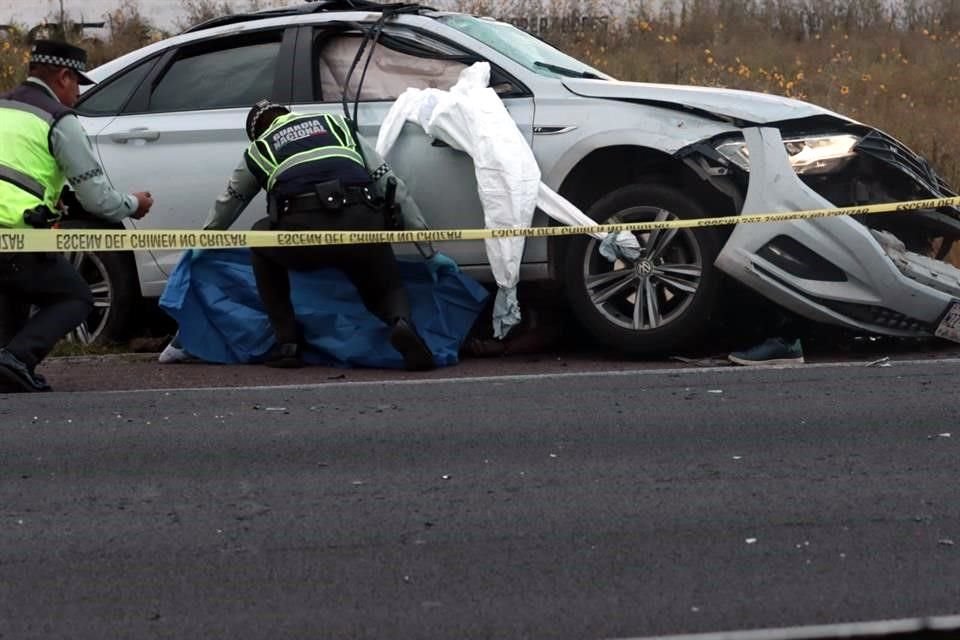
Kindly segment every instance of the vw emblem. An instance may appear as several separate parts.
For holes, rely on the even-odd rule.
[[[648,260],[643,260],[635,264],[635,268],[637,275],[645,277],[652,275],[654,271],[654,266],[652,262]]]

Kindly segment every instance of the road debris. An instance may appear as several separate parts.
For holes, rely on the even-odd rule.
[[[939,541],[938,539],[938,544],[942,545],[943,546],[954,546],[955,542],[951,539],[940,539]]]
[[[864,366],[868,367],[889,367],[891,366],[889,357],[884,357],[879,359],[869,362]]]
[[[692,358],[680,356],[672,356],[668,359],[675,361],[700,367],[732,366],[732,363],[725,359],[715,358]]]
[[[745,540],[746,544],[750,544],[751,545],[756,543],[757,542],[757,538],[746,538]]]

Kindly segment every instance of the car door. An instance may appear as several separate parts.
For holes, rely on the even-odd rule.
[[[240,161],[247,142],[244,128],[246,114],[256,101],[266,97],[281,101],[289,100],[289,79],[284,70],[289,70],[296,30],[272,29],[210,38],[166,51],[159,59],[121,113],[90,132],[105,170],[116,188],[129,191],[150,190],[156,202],[150,214],[134,224],[140,229],[194,229],[201,226],[214,199],[221,193],[232,170]],[[233,226],[247,229],[266,212],[262,193]],[[181,252],[157,250],[152,253],[162,274],[168,275],[175,266]]]
[[[373,52],[369,65],[359,64],[351,80],[349,96],[355,96],[363,73],[358,112],[358,129],[371,143],[375,141],[382,123],[397,97],[409,87],[448,89],[457,81],[460,72],[479,57],[420,32],[394,25],[389,27]],[[433,140],[417,125],[407,123],[387,160],[408,186],[430,228],[484,228],[483,210],[478,196],[473,161],[468,155]],[[303,75],[294,82],[294,104],[297,111],[342,111],[341,97],[348,72],[362,40],[358,32],[333,25],[311,27],[308,38],[302,34],[298,38],[296,70]],[[437,249],[451,256],[461,265],[484,265],[488,261],[481,241],[434,243]],[[533,118],[533,98],[523,91],[517,91],[515,97],[506,97],[505,104],[527,138],[532,140]],[[397,245],[396,250],[399,255],[416,253],[414,245]],[[545,256],[534,256],[527,253],[526,260],[544,260]],[[353,114],[353,99],[348,107]]]

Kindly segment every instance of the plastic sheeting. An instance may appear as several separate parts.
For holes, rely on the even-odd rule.
[[[490,63],[479,62],[463,70],[457,83],[449,90],[408,88],[397,100],[387,115],[379,133],[376,150],[385,158],[395,143],[406,121],[420,125],[426,133],[471,156],[474,162],[479,194],[487,228],[519,228],[531,226],[538,205],[549,217],[569,225],[592,225],[596,223],[568,201],[541,182],[541,173],[533,152],[498,95],[489,87]],[[485,239],[489,262],[499,289],[493,319],[495,337],[502,338],[521,320],[519,306],[514,304],[525,238]],[[630,255],[627,250],[639,250],[639,244],[633,234],[625,232],[617,236],[615,244],[618,255]],[[597,234],[601,241],[608,234]]]
[[[247,250],[208,250],[185,254],[172,275],[160,300],[160,306],[179,323],[181,344],[188,353],[204,361],[216,363],[246,363],[259,361],[275,342],[275,336],[259,298]],[[404,368],[403,358],[389,343],[389,328],[365,308],[355,288],[341,271],[333,268],[310,272],[291,272],[292,301],[308,347],[304,354],[305,361],[314,364],[348,367]],[[486,289],[462,273],[439,273],[435,283],[424,261],[398,260],[400,271],[411,302],[413,320],[418,331],[433,353],[436,364],[441,367],[456,364],[460,347],[484,306],[489,294]]]

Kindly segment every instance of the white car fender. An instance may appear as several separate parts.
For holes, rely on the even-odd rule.
[[[736,127],[726,123],[685,115],[672,110],[648,108],[641,112],[638,108],[636,120],[623,118],[622,104],[610,101],[596,100],[589,122],[575,123],[563,121],[555,124],[574,125],[578,127],[561,135],[535,135],[534,150],[538,158],[557,158],[553,163],[541,163],[545,183],[555,189],[559,189],[565,179],[578,164],[592,153],[601,149],[624,146],[651,149],[668,156],[689,145],[727,133],[735,134],[741,131]],[[553,124],[556,117],[551,118],[549,107],[545,108],[537,103],[537,122]],[[615,123],[617,128],[609,128],[610,123]]]

